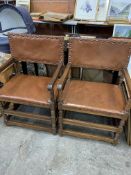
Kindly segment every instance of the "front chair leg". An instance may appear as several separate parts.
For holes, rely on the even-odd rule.
[[[62,102],[59,102],[59,135],[62,136],[63,136],[63,113],[62,106]]]
[[[120,134],[123,130],[123,126],[125,125],[125,120],[121,120],[118,128],[122,131],[120,132],[115,134],[114,143],[114,145],[118,144],[119,139],[120,135]]]
[[[55,136],[56,133],[56,118],[55,107],[55,103],[53,101],[51,104],[51,119],[52,127],[52,131]]]

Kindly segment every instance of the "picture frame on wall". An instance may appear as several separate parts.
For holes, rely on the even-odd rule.
[[[30,12],[30,0],[16,0],[16,6],[21,6],[25,8]]]
[[[115,24],[114,27],[113,33],[113,37],[122,38],[122,37],[125,38],[131,38],[131,25],[123,24]]]
[[[95,22],[96,18],[97,11],[98,5],[98,0],[76,0],[76,5],[75,10],[74,19],[79,20],[86,20],[92,21],[94,20]]]
[[[108,20],[121,21],[121,20],[128,21],[128,18],[131,12],[131,0],[110,0],[109,6],[108,19]]]
[[[96,20],[99,21],[106,21],[107,19],[108,12],[109,6],[109,4],[110,0],[99,0],[98,7],[97,16]]]

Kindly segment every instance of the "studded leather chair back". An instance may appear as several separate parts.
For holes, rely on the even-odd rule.
[[[88,39],[88,40],[76,38],[71,38],[69,44],[70,49],[69,50],[69,62],[71,62],[72,67],[78,67],[89,68],[98,69],[119,71],[120,70],[127,67],[129,61],[130,53],[131,43],[127,41],[120,41],[114,40],[108,39],[110,40],[98,39],[100,40],[92,39]]]
[[[62,60],[63,60],[64,41],[63,37],[53,37],[34,35],[25,35],[11,34],[9,37],[10,44],[11,50],[11,54],[14,59],[18,61],[34,62],[36,63],[51,64],[56,65]]]

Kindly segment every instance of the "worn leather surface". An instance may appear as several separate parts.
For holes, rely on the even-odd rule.
[[[125,41],[111,40],[97,39],[99,40],[93,39],[86,39],[72,38],[70,39],[69,48],[70,46],[69,55],[69,60],[72,64],[72,66],[90,68],[100,69],[111,70],[116,70],[118,71],[122,69],[127,67],[129,60],[131,44],[131,42]]]
[[[39,76],[40,77],[29,75],[18,75],[14,77],[8,82],[3,86],[4,87],[0,89],[0,99],[3,100],[7,100],[5,101],[12,100],[18,102],[26,102],[30,103],[41,104],[45,105],[48,104],[48,100],[50,99],[50,94],[47,89],[47,87],[51,79],[51,78]]]
[[[125,111],[125,100],[121,90],[119,86],[110,84],[102,83],[91,82],[75,80],[71,80],[70,82],[69,80],[63,92],[63,106],[66,107],[70,107],[68,108],[87,110],[95,112],[97,115],[97,112],[102,112],[105,114],[123,115]]]
[[[12,34],[11,34],[9,35],[9,39],[11,50],[11,54],[14,59],[21,61],[32,62],[48,64],[58,64],[60,60],[63,60],[64,41],[64,38],[62,37],[47,36],[33,35]]]

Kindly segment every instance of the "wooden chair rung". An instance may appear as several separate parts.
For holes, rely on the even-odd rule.
[[[47,116],[35,114],[28,113],[16,111],[10,110],[5,110],[4,113],[8,115],[16,116],[21,118],[32,119],[36,120],[45,121],[49,123],[51,123],[51,119]]]
[[[83,112],[82,113],[94,115],[98,114],[97,115],[105,117],[105,116],[109,118],[121,119],[126,121],[128,117],[127,117],[126,113],[125,115],[116,115],[107,113],[109,114],[107,115],[104,113],[100,111],[95,112],[97,111],[92,111],[88,109],[82,109],[77,107],[67,106],[69,107],[65,106],[64,105],[63,103],[62,110],[67,111],[69,111],[74,112],[74,111],[79,113]]]
[[[63,119],[63,124],[64,124],[80,127],[85,127],[95,129],[104,131],[108,131],[120,133],[121,132],[120,128],[118,128],[116,127],[103,124],[99,124],[91,122],[75,120],[73,119],[74,120],[68,119]]]
[[[27,128],[33,129],[41,131],[49,132],[52,133],[52,128],[48,128],[40,126],[37,126],[33,124],[28,124],[20,122],[19,122],[8,120],[7,122],[6,120],[6,125],[9,126],[17,126]]]
[[[104,136],[100,136],[91,134],[78,132],[69,130],[63,130],[62,133],[64,135],[74,136],[75,137],[87,139],[92,139],[100,141],[104,141],[114,144],[114,139],[109,138]]]

